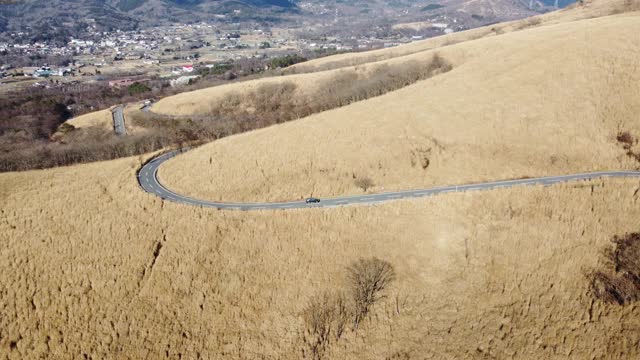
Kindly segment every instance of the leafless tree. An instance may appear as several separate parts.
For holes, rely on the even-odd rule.
[[[361,189],[366,192],[368,189],[374,186],[374,183],[372,179],[368,177],[360,177],[356,179],[355,178],[354,184]]]
[[[372,306],[383,296],[382,293],[385,289],[395,278],[395,272],[393,267],[389,262],[375,258],[361,259],[351,264],[348,268],[349,291],[354,305],[354,328],[357,329],[362,320],[367,316]]]

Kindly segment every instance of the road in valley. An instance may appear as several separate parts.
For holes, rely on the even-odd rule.
[[[447,193],[474,191],[537,185],[547,186],[564,182],[612,177],[635,177],[640,178],[640,171],[607,171],[521,179],[496,181],[481,183],[460,185],[442,186],[423,189],[381,193],[344,196],[322,199],[320,203],[307,204],[304,200],[296,201],[256,203],[240,203],[218,202],[192,198],[178,194],[170,190],[160,183],[157,176],[158,169],[166,161],[182,153],[182,150],[174,150],[156,157],[144,165],[138,173],[138,181],[141,187],[147,192],[158,196],[165,200],[190,205],[221,209],[252,210],[281,209],[293,209],[323,207],[334,207],[350,205],[363,205],[380,203],[394,200],[425,197]]]
[[[114,131],[117,136],[123,136],[127,134],[125,124],[124,115],[123,110],[125,109],[121,106],[119,106],[112,110],[112,115],[114,127]]]

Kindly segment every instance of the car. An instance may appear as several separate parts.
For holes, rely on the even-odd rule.
[[[315,203],[320,203],[320,199],[312,197],[308,198],[304,201],[308,204]]]

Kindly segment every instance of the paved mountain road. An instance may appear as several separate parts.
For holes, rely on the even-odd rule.
[[[546,186],[571,181],[610,177],[635,177],[640,178],[640,171],[608,171],[555,176],[509,180],[472,184],[434,187],[425,189],[400,191],[375,194],[365,194],[321,199],[321,203],[307,204],[303,201],[274,202],[260,203],[240,203],[218,202],[196,199],[178,194],[170,190],[161,184],[157,177],[157,171],[164,162],[183,152],[178,149],[159,156],[146,163],[138,173],[138,180],[141,187],[147,192],[158,196],[166,200],[190,205],[222,209],[252,210],[275,209],[288,209],[322,207],[333,207],[358,204],[371,204],[401,199],[425,197],[445,193],[497,189],[528,185],[542,185]]]

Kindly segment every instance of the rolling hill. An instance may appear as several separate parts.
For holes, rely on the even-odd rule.
[[[388,94],[311,116],[305,119],[213,142],[168,162],[159,172],[163,182],[182,193],[202,198],[232,201],[267,201],[301,199],[310,196],[332,196],[362,192],[354,182],[355,178],[368,177],[376,184],[374,191],[421,188],[429,186],[599,170],[638,167],[637,161],[626,155],[615,138],[621,130],[640,135],[640,125],[636,121],[640,106],[634,99],[638,94],[640,74],[636,59],[640,56],[640,38],[627,34],[640,30],[637,13],[625,13],[615,16],[543,25],[497,35],[490,29],[477,29],[487,37],[438,47],[436,38],[410,47],[415,51],[387,60],[329,70],[288,76],[202,90],[164,99],[155,106],[155,111],[173,114],[205,114],[211,106],[225,101],[225,91],[242,93],[242,89],[259,88],[259,83],[298,83],[296,96],[303,100],[305,93],[315,94],[315,87],[326,79],[338,79],[351,71],[366,72],[382,64],[404,64],[408,67],[426,63],[435,53],[452,64],[453,70]],[[332,62],[330,57],[298,66],[307,69]],[[402,55],[403,48],[387,51]],[[417,51],[421,46],[429,50]]]

